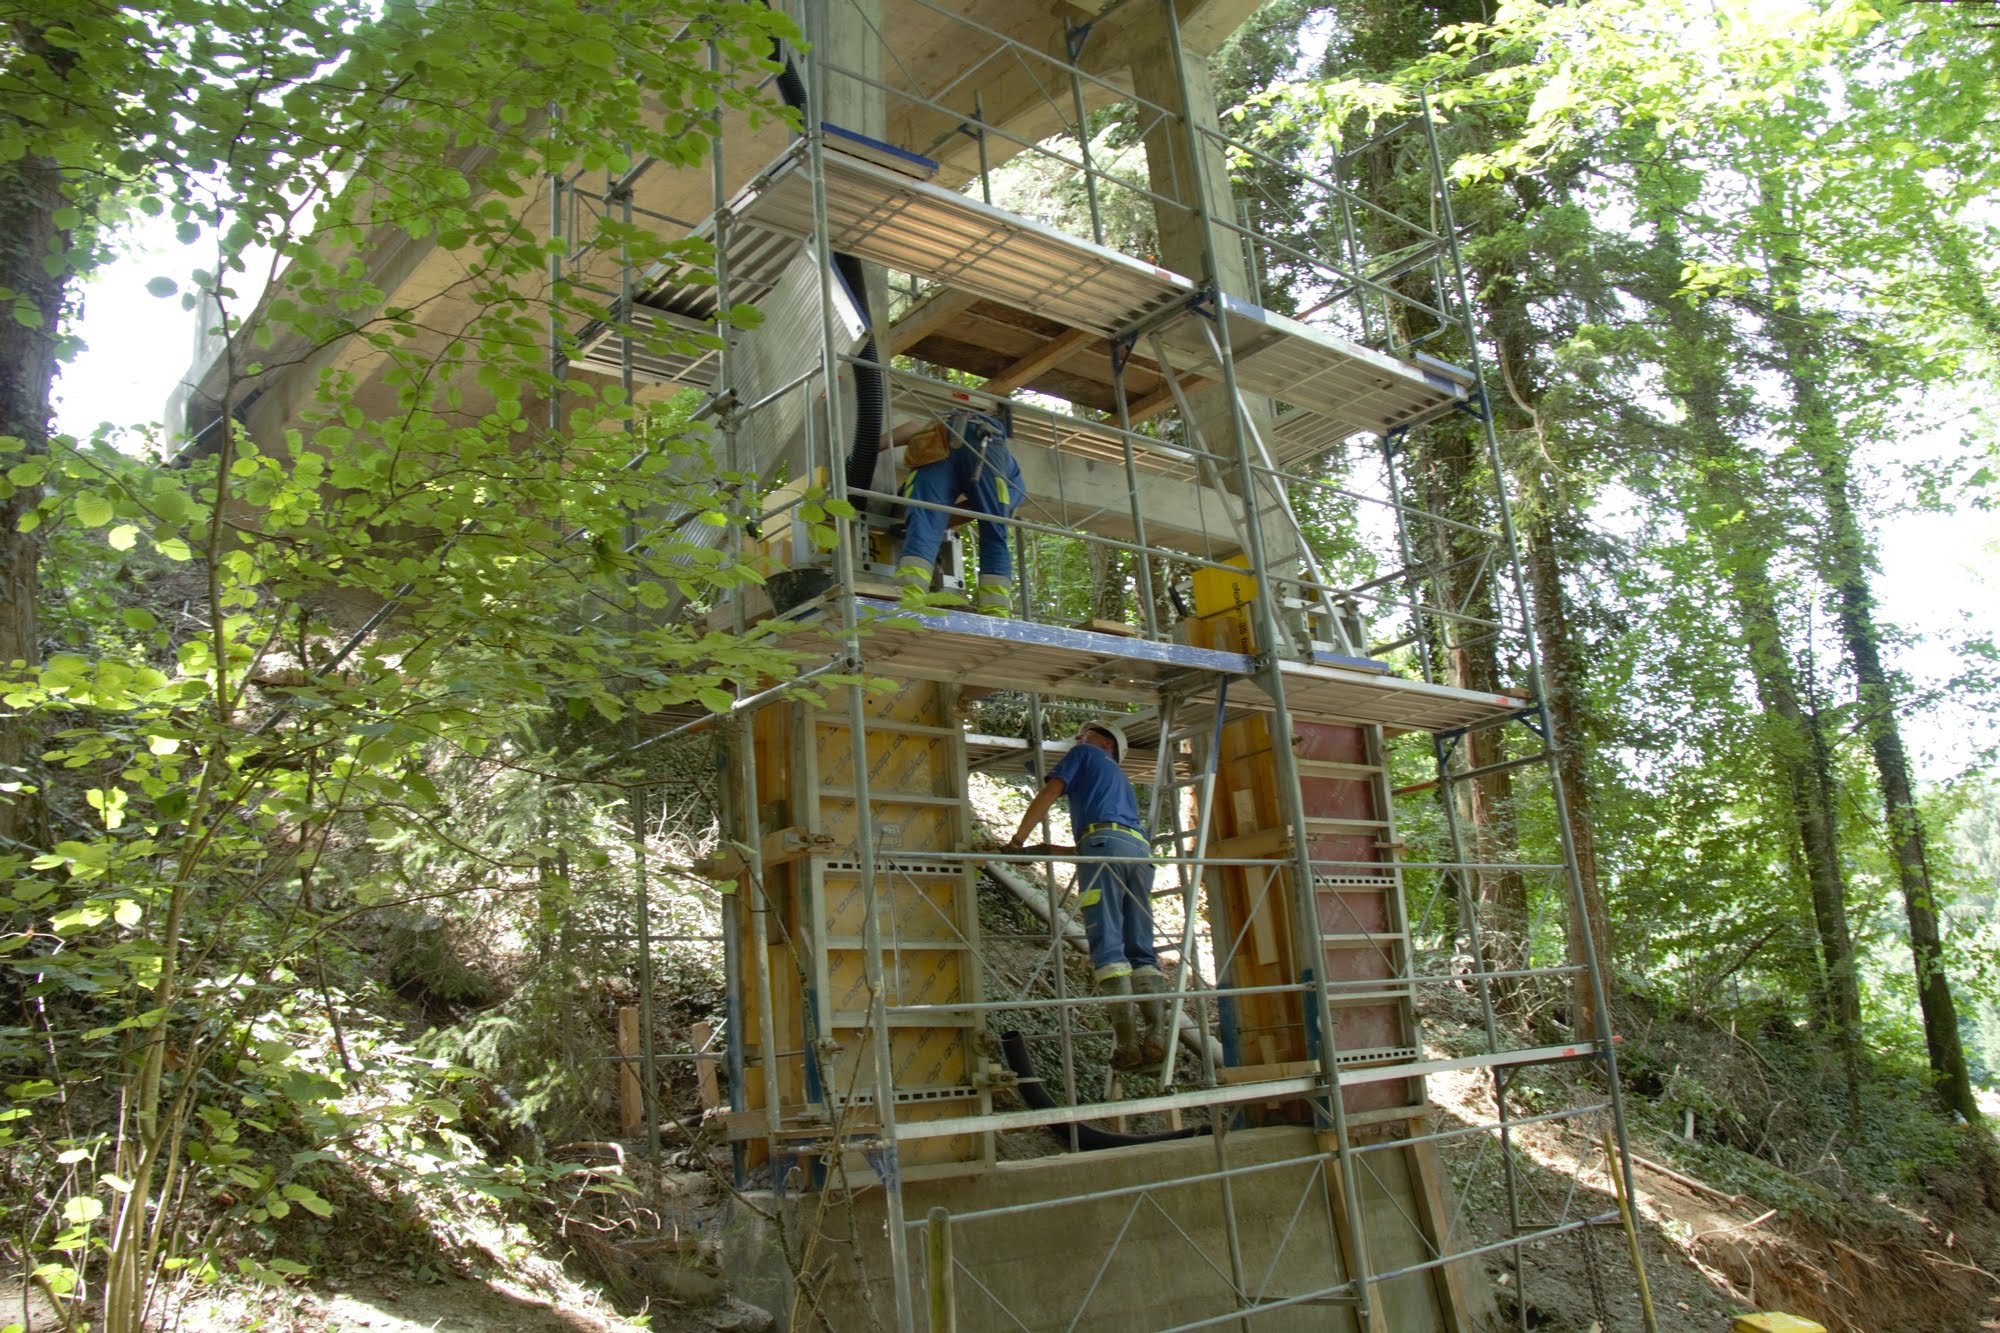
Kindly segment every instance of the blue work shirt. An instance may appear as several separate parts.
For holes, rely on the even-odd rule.
[[[1066,753],[1050,774],[1050,780],[1062,779],[1074,836],[1081,841],[1090,825],[1104,823],[1121,825],[1142,837],[1134,789],[1112,758],[1094,745],[1078,742]]]

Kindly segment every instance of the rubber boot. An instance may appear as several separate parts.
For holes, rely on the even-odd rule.
[[[1112,1068],[1122,1072],[1136,1071],[1144,1067],[1144,1055],[1138,1041],[1135,1010],[1131,998],[1134,991],[1129,974],[1098,979],[1098,993],[1113,1000],[1108,1007],[1114,1039],[1114,1047],[1111,1059]]]
[[[931,563],[918,557],[905,556],[898,563],[895,573],[897,582],[907,588],[926,593],[930,589],[933,578],[933,568]]]
[[[973,610],[980,614],[1009,618],[1013,609],[1012,578],[982,575],[978,578]]]
[[[1131,974],[1130,981],[1143,1023],[1139,1045],[1146,1065],[1155,1069],[1164,1061],[1166,1050],[1168,1003],[1164,997],[1168,989],[1165,977],[1157,968],[1138,968]]]

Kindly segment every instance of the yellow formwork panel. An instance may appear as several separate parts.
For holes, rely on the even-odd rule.
[[[958,1135],[909,1142],[903,1146],[903,1168],[906,1173],[912,1168],[975,1161],[982,1156],[983,1146],[978,1136]],[[923,1102],[906,1102],[895,1108],[898,1122],[913,1123],[953,1119],[982,1113],[980,1102],[966,1099],[954,1099]]]
[[[1248,556],[1239,554],[1225,562],[1244,572],[1212,568],[1200,568],[1192,575],[1192,590],[1196,617],[1206,617],[1247,607],[1257,596],[1258,581],[1248,572]]]
[[[890,870],[883,875],[889,930],[885,946],[967,942],[967,928],[960,915],[967,892],[964,874],[911,876]],[[825,918],[828,937],[858,939],[865,930],[868,900],[857,877],[829,867],[824,876]]]
[[[1731,1333],[1827,1333],[1824,1325],[1807,1319],[1787,1314],[1771,1312],[1736,1317],[1731,1326]]]
[[[974,876],[963,867],[926,859],[926,854],[960,852],[967,837],[963,760],[949,686],[915,681],[898,692],[868,696],[865,747],[872,849],[878,854],[875,892],[865,892],[856,861],[860,823],[854,797],[856,754],[846,712],[794,712],[794,725],[810,749],[811,777],[797,786],[798,799],[810,802],[817,832],[829,838],[836,854],[812,861],[808,870],[823,991],[817,997],[822,1025],[836,1048],[825,1072],[834,1101],[873,1100],[875,1081],[867,960],[863,947],[870,909],[878,913],[884,1004],[949,1006],[977,1000],[980,993]],[[980,1114],[991,1108],[987,1096],[967,1090],[977,1066],[972,1040],[979,1026],[960,1012],[933,1024],[927,1015],[890,1015],[888,1062],[898,1118],[928,1120]],[[903,1148],[903,1167],[972,1167],[991,1160],[990,1136],[971,1134],[911,1142]]]
[[[869,730],[867,740],[868,765],[867,776],[871,796],[877,799],[898,794],[946,797],[957,797],[961,776],[950,763],[950,748],[932,734]],[[820,781],[824,787],[851,790],[853,786],[853,748],[846,725],[830,724],[823,720],[820,724]]]
[[[891,1067],[895,1091],[905,1095],[941,1094],[935,1102],[910,1102],[906,1105],[955,1105],[959,1115],[979,1114],[978,1098],[972,1094],[952,1095],[951,1091],[966,1084],[969,1073],[963,1029],[923,1028],[894,1028],[890,1037]],[[872,1063],[873,1038],[865,1029],[836,1029],[838,1050],[830,1066],[831,1089],[840,1100],[871,1097],[874,1090]]]
[[[958,841],[957,811],[952,807],[933,805],[900,805],[887,800],[873,803],[874,847],[877,853],[920,854],[925,851],[954,850]],[[859,824],[852,801],[825,797],[819,804],[819,832],[831,838],[836,847],[852,852]]]
[[[884,948],[882,979],[885,1003],[892,1005],[947,1005],[964,1001],[964,962],[967,953],[962,949]],[[827,1008],[834,1014],[865,1013],[869,998],[862,951],[855,948],[829,949]]]

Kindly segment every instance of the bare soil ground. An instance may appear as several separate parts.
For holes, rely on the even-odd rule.
[[[1855,1198],[1838,1229],[1787,1217],[1753,1198],[1709,1187],[1647,1156],[1647,1144],[1634,1144],[1639,1243],[1660,1329],[1707,1333],[1726,1329],[1736,1314],[1778,1311],[1817,1321],[1833,1333],[1936,1333],[2000,1329],[2000,1245],[1990,1212],[1971,1217],[1963,1233],[1926,1216]],[[1561,1333],[1642,1328],[1641,1308],[1624,1230],[1613,1224],[1525,1246],[1519,1274],[1510,1262],[1486,1265],[1509,1326]],[[1520,1153],[1519,1197],[1530,1221],[1617,1211],[1603,1151],[1592,1136],[1546,1122],[1513,1131]],[[1481,1240],[1504,1237],[1509,1217],[1473,1147],[1459,1144],[1444,1156],[1467,1209],[1463,1223]],[[1493,1119],[1490,1081],[1469,1072],[1433,1077],[1429,1094],[1450,1123]],[[1527,1292],[1525,1319],[1516,1292]]]

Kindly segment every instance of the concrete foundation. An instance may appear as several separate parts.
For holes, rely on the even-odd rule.
[[[1306,1128],[1272,1127],[1207,1138],[1008,1163],[970,1177],[904,1183],[906,1216],[920,1220],[936,1205],[952,1211],[955,1328],[963,1331],[1017,1329],[1155,1330],[1243,1311],[1243,1326],[1362,1331],[1352,1296],[1316,1296],[1345,1282],[1349,1262],[1337,1224],[1337,1162]],[[727,1278],[738,1293],[778,1315],[781,1329],[893,1327],[882,1190],[868,1187],[850,1198],[819,1194],[747,1195],[723,1252]],[[1427,1212],[1400,1148],[1359,1158],[1370,1268],[1378,1273],[1421,1262],[1431,1254],[1417,1225]],[[1374,1329],[1471,1329],[1451,1291],[1463,1276],[1432,1269],[1373,1284]],[[922,1233],[912,1233],[913,1264],[928,1296]],[[1035,1210],[981,1218],[970,1214],[1026,1205]],[[1226,1166],[1240,1174],[1203,1181]],[[815,1278],[795,1283],[797,1269]]]

